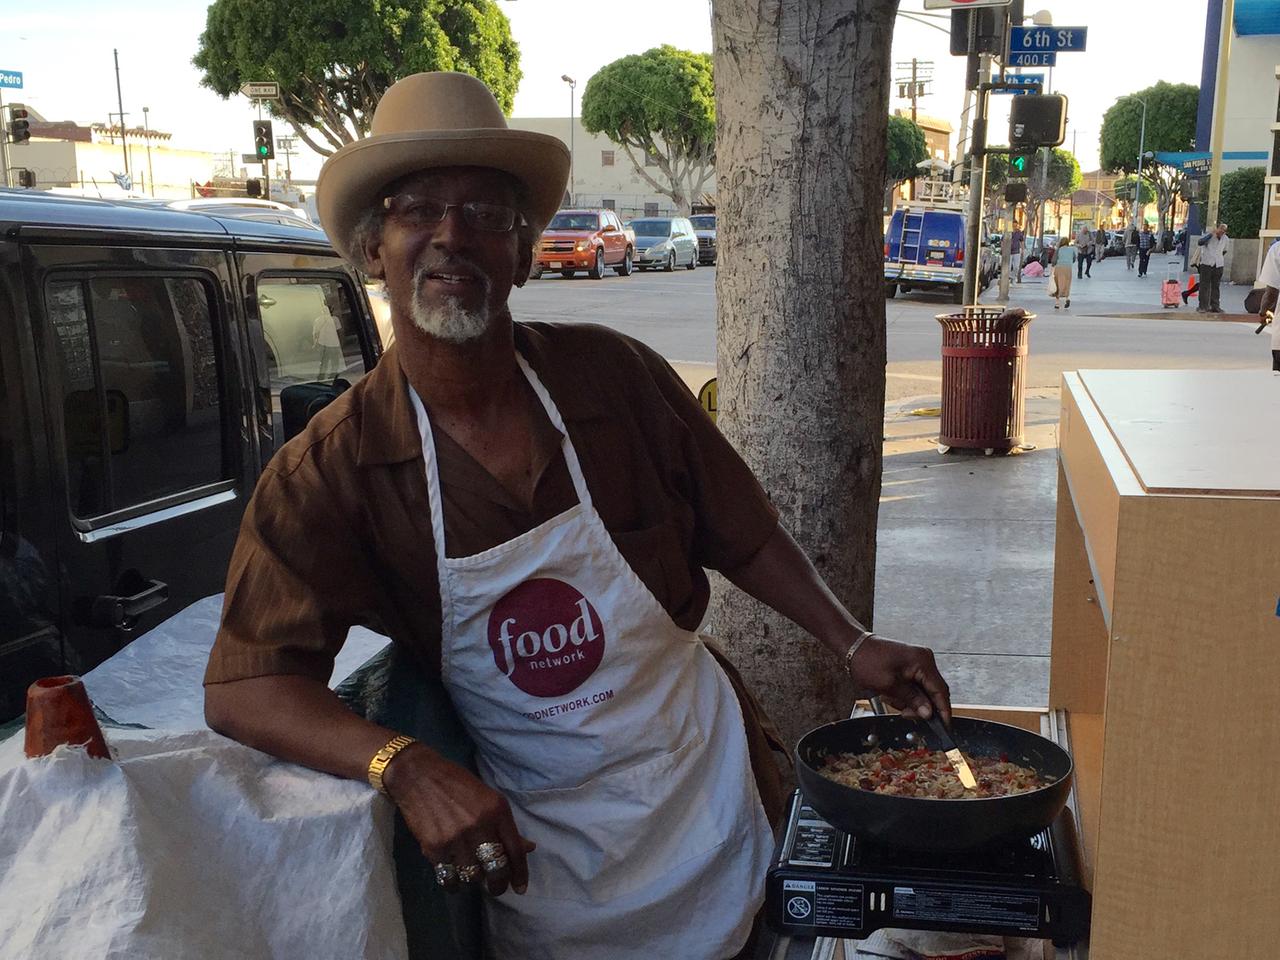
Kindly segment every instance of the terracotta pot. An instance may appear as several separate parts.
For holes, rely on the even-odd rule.
[[[90,756],[111,759],[101,728],[94,715],[90,699],[79,676],[56,676],[39,679],[29,687],[27,694],[25,729],[25,752],[28,757],[46,756],[60,745],[83,745]]]

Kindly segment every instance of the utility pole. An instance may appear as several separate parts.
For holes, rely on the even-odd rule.
[[[119,66],[118,49],[112,49],[115,63],[115,71],[122,140],[122,149],[124,156],[124,172],[126,176],[130,176],[129,158],[127,146],[127,137],[124,119]]]
[[[917,100],[926,95],[925,84],[932,80],[933,61],[921,61],[913,57],[908,65],[905,61],[895,64],[896,69],[905,71],[910,66],[910,77],[899,77],[897,80],[900,98],[909,99],[911,106],[911,121],[917,123]],[[915,199],[915,178],[913,177],[908,181],[909,199]]]
[[[984,86],[989,82],[992,58],[990,54],[972,54],[968,56],[978,58],[977,87],[970,151],[969,209],[967,218],[963,292],[963,299],[965,304],[977,304],[978,291],[978,271],[980,260],[981,226],[986,177],[987,107],[989,92]]]
[[[11,186],[8,144],[8,129],[6,124],[2,132],[0,132],[0,163],[3,167],[3,185],[7,188]],[[0,121],[2,121],[4,116],[4,106],[3,102],[2,91],[0,91]]]
[[[281,137],[277,139],[277,148],[285,154],[286,160],[286,166],[285,177],[286,181],[291,183],[291,158],[296,142],[296,138],[292,137]]]

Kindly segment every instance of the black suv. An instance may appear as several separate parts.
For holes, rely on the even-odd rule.
[[[263,466],[317,409],[375,365],[381,350],[360,276],[337,256],[319,229],[0,189],[0,723],[22,712],[25,687],[41,675],[85,672],[193,600],[220,592],[242,513]]]

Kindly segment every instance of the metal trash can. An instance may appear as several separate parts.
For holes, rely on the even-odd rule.
[[[989,453],[1010,450],[1022,444],[1025,425],[1024,387],[1029,325],[1036,315],[1002,306],[965,306],[962,313],[943,314],[936,317],[942,328],[942,396],[939,447],[942,452],[954,447],[982,449]]]

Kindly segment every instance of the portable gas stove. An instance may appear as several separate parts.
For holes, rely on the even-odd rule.
[[[793,798],[786,830],[766,882],[766,917],[773,930],[794,936],[862,939],[881,927],[980,933],[1049,939],[1058,947],[1073,944],[1088,933],[1092,898],[1081,886],[1080,851],[1070,808],[1064,810],[1050,827],[1030,837],[959,852],[924,853],[887,846],[846,833],[823,820],[797,791]]]

